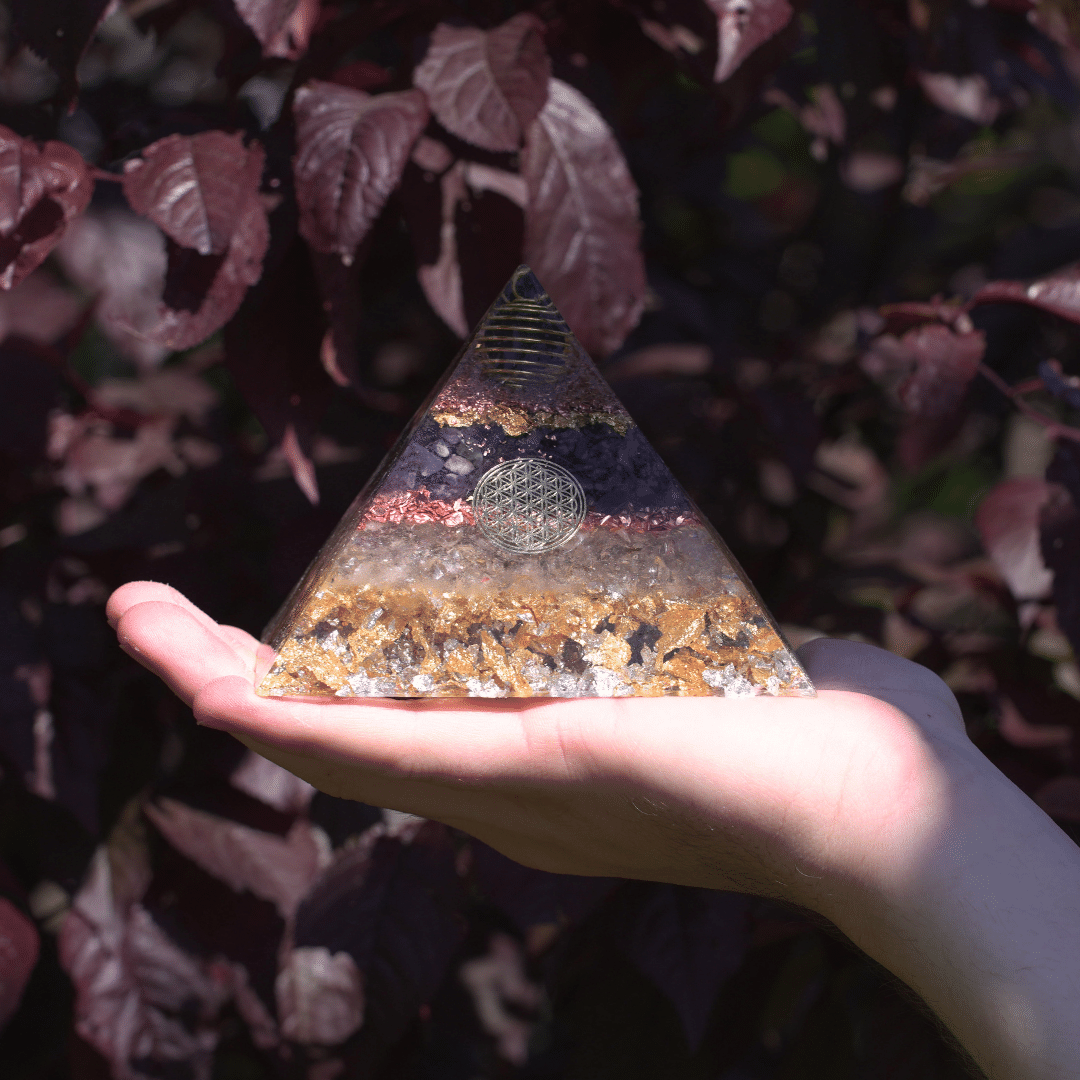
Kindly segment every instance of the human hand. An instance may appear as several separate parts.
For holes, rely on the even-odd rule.
[[[273,661],[270,650],[239,629],[218,625],[169,586],[135,581],[114,592],[107,611],[123,647],[190,704],[200,722],[223,730],[328,793],[445,822],[481,839],[521,863],[556,872],[653,880],[774,896],[819,912],[923,997],[988,1076],[1035,1080],[1080,1075],[1075,1001],[1080,999],[1080,859],[1071,840],[968,741],[956,699],[940,679],[925,668],[866,644],[820,638],[797,650],[818,691],[817,698],[643,698],[486,701],[475,699],[349,702],[260,698],[254,680]]]
[[[889,838],[902,809],[916,800],[932,743],[967,741],[956,700],[941,680],[926,669],[869,645],[821,638],[801,648],[800,657],[819,690],[814,699],[782,698],[453,699],[352,702],[258,697],[254,672],[267,669],[273,652],[238,628],[218,625],[170,586],[135,581],[115,591],[106,611],[123,647],[192,706],[199,722],[223,730],[329,794],[415,814],[459,828],[524,864],[556,872],[654,880],[782,897],[826,914],[851,876],[868,873],[867,860],[887,858]]]

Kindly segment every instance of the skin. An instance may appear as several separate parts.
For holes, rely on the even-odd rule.
[[[867,644],[820,638],[798,652],[819,693],[816,698],[649,698],[485,701],[476,699],[355,702],[259,698],[253,687],[274,659],[270,650],[242,630],[217,624],[168,585],[134,581],[114,592],[106,610],[123,648],[191,705],[198,722],[221,729],[329,794],[418,815],[459,828],[524,864],[555,872],[654,880],[776,897],[819,913],[916,991],[988,1076],[1035,1080],[1080,1074],[1080,1040],[1074,1003],[1080,994],[1080,849],[970,743],[954,695],[932,671]]]

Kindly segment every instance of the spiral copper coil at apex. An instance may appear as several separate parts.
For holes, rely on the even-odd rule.
[[[548,297],[544,295],[535,299],[516,296],[490,313],[474,346],[481,354],[481,368],[486,376],[513,388],[520,388],[539,383],[554,384],[567,373],[566,359],[571,347],[571,336],[568,328]]]

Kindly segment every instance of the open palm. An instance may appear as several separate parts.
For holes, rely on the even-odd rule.
[[[939,678],[924,668],[864,643],[819,638],[798,652],[818,690],[817,698],[673,698],[356,701],[261,698],[254,693],[255,679],[273,661],[270,649],[242,630],[219,625],[169,586],[134,581],[112,594],[107,613],[123,647],[192,706],[199,722],[222,730],[331,795],[416,814],[462,829],[520,862],[554,872],[645,879],[779,896],[823,910],[834,883],[864,869],[868,860],[887,857],[890,825],[919,793],[917,779],[931,771],[935,746],[967,740],[955,698]]]

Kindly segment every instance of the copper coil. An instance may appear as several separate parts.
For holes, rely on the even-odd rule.
[[[488,317],[475,344],[481,355],[481,366],[485,375],[508,386],[519,388],[535,384],[554,384],[566,374],[571,338],[569,330],[550,302],[518,298],[505,303]]]

